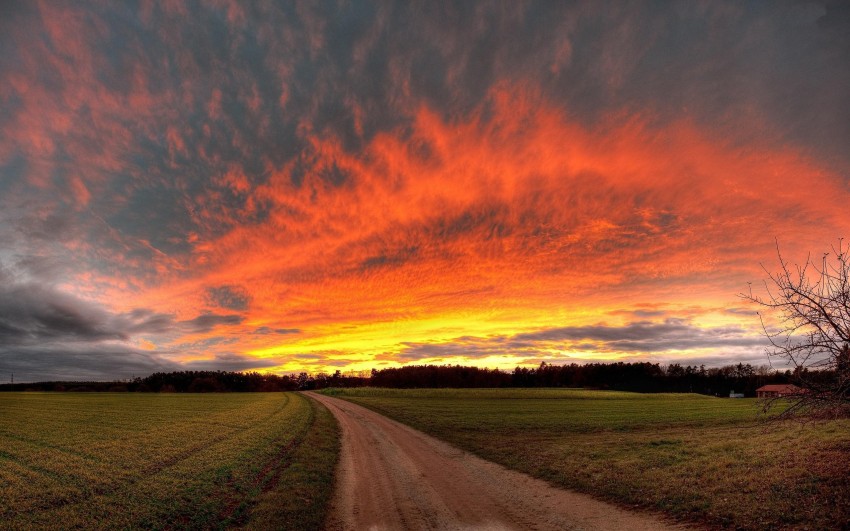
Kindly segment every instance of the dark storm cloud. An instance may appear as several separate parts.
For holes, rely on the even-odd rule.
[[[324,356],[323,354],[297,354],[293,356],[298,359],[309,360],[321,360],[325,357]]]
[[[287,335],[300,334],[302,330],[294,328],[272,328],[265,326],[256,328],[253,332],[254,334],[263,335],[275,334],[282,335]]]
[[[746,308],[734,307],[732,308],[728,308],[724,309],[724,312],[734,315],[739,315],[752,317],[756,316],[758,312],[752,308]]]
[[[270,358],[259,359],[232,353],[221,353],[209,359],[197,360],[181,363],[181,370],[212,370],[235,371],[243,371],[251,369],[265,368],[280,365],[282,361],[280,359]]]
[[[343,368],[348,366],[353,363],[359,361],[358,359],[334,359],[322,360],[322,363],[317,364],[319,367],[326,366]]]
[[[225,325],[237,325],[243,322],[244,317],[237,315],[220,315],[207,313],[190,320],[177,322],[177,325],[183,330],[193,333],[202,333],[211,331],[214,327]]]
[[[243,311],[247,309],[251,299],[250,295],[245,289],[238,286],[220,286],[218,287],[212,287],[207,289],[207,297],[211,304],[222,308],[239,311]]]
[[[244,318],[240,315],[204,313],[190,320],[178,321],[171,315],[158,313],[145,309],[138,309],[125,313],[112,313],[98,304],[83,300],[58,290],[29,283],[15,284],[9,275],[5,275],[5,281],[0,287],[0,345],[38,344],[56,342],[75,342],[94,343],[114,340],[125,341],[135,334],[162,335],[178,332],[187,333],[199,333],[208,332],[219,326],[240,324]]]
[[[181,370],[181,365],[162,355],[131,348],[125,345],[105,344],[75,344],[54,345],[46,344],[24,346],[10,346],[0,349],[0,374],[4,379],[13,372],[16,382],[54,381],[59,380],[92,381],[130,378],[134,376],[145,376],[155,372]]]
[[[765,360],[763,352],[765,341],[763,337],[754,336],[738,326],[702,328],[682,319],[668,319],[659,323],[644,321],[631,323],[621,326],[597,325],[554,328],[508,336],[479,337],[465,336],[441,343],[403,343],[404,348],[398,357],[405,360],[415,360],[440,357],[457,356],[476,358],[499,355],[524,356],[538,356],[539,352],[551,349],[632,354],[638,356],[649,353],[662,355],[666,352],[702,349],[713,349],[720,353],[731,349],[749,352],[754,359]]]
[[[612,315],[621,315],[641,319],[648,319],[662,317],[668,314],[667,310],[657,309],[638,309],[636,310],[616,310],[608,313]]]
[[[165,334],[173,330],[175,323],[173,316],[169,314],[158,313],[148,309],[138,308],[120,316],[116,316],[122,327],[130,333]]]
[[[17,227],[20,233],[26,238],[38,240],[57,241],[67,241],[73,237],[73,218],[70,212],[55,212],[37,213],[28,213],[20,217],[17,223]]]
[[[514,335],[511,340],[519,343],[556,342],[580,342],[579,346],[585,348],[595,348],[589,345],[584,346],[584,342],[592,341],[602,343],[602,350],[634,352],[653,352],[669,350],[682,350],[708,348],[741,347],[764,346],[764,338],[751,336],[742,328],[737,326],[704,328],[696,326],[687,321],[678,319],[668,319],[661,323],[638,322],[618,327],[601,325],[557,328],[531,333]]]
[[[365,271],[387,267],[391,267],[405,264],[415,259],[418,252],[418,247],[405,247],[407,248],[393,250],[392,252],[384,253],[368,257],[360,263],[360,268]]]
[[[46,341],[95,342],[106,340],[122,340],[128,338],[127,331],[115,326],[110,315],[97,305],[83,301],[57,291],[33,285],[11,285],[5,282],[0,288],[0,347],[12,345],[35,344]]]
[[[137,337],[159,338],[169,344],[172,337],[187,333],[208,332],[219,326],[239,324],[243,318],[237,315],[203,314],[190,320],[178,321],[173,316],[144,309],[137,309],[124,313],[115,313],[94,302],[84,300],[51,287],[18,281],[16,275],[0,264],[0,371],[14,373],[19,381],[58,379],[98,379],[125,378],[132,374],[143,375],[160,370],[179,370],[182,364],[168,358],[174,351],[152,352],[133,347],[131,341]],[[232,356],[225,365],[234,367],[240,364]]]

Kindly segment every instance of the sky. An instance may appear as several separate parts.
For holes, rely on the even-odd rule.
[[[272,373],[354,371],[427,363],[501,367],[614,360],[716,365],[769,363],[756,309],[738,297],[778,265],[777,248],[792,262],[820,253],[850,233],[850,12],[843,1],[569,2],[413,2],[247,1],[145,2],[7,1],[0,3],[0,381],[119,379],[172,370],[254,370]]]

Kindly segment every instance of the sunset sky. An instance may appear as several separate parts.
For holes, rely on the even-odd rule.
[[[768,362],[756,310],[736,296],[777,266],[776,243],[792,262],[826,250],[850,232],[850,9],[840,2],[337,2],[25,2],[0,3],[0,381],[127,378],[164,370],[355,371],[412,363],[467,364],[492,367],[609,360],[716,365]]]

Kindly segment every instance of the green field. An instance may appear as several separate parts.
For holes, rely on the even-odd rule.
[[[0,520],[4,529],[41,528],[220,528],[231,527],[311,529],[320,528],[331,491],[339,441],[338,427],[328,411],[311,400],[294,393],[232,394],[166,394],[0,393]]]
[[[505,390],[398,390],[394,389],[329,389],[325,393],[356,402],[483,457],[571,489],[585,492],[620,505],[662,512],[682,521],[697,522],[718,528],[764,529],[768,528],[837,529],[850,527],[850,420],[813,423],[763,423],[755,399],[728,400],[689,394],[638,394],[618,392],[543,389]]]

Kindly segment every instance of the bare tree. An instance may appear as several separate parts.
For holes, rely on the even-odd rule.
[[[770,342],[768,356],[793,368],[795,382],[801,389],[782,400],[787,406],[780,415],[786,417],[804,413],[814,413],[834,415],[846,414],[850,408],[850,249],[840,241],[817,261],[809,255],[802,265],[792,265],[784,260],[777,244],[779,271],[773,272],[762,266],[768,276],[764,283],[766,296],[754,294],[752,287],[741,297],[762,307],[759,315],[764,333]],[[777,400],[769,399],[765,404],[765,409],[771,408]]]

